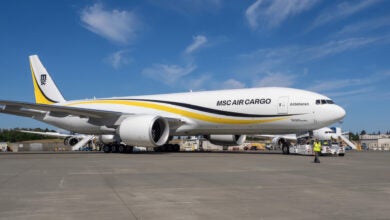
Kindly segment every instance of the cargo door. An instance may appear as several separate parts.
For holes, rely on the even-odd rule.
[[[284,97],[280,97],[278,100],[278,114],[288,114],[288,107],[289,97],[285,96]]]

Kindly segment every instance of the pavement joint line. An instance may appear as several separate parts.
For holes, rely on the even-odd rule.
[[[126,203],[123,199],[115,189],[108,179],[101,174],[100,170],[99,168],[98,172],[101,178],[103,178],[106,183],[114,193],[116,196],[121,202],[124,207],[126,207],[126,209],[128,212],[130,216],[135,217],[133,218],[137,220],[139,219],[132,210]]]

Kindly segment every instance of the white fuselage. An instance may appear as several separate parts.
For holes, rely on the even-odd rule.
[[[166,118],[180,119],[181,125],[171,128],[170,135],[226,134],[252,134],[267,133],[271,134],[290,133],[312,130],[327,126],[341,120],[345,115],[345,111],[337,105],[325,103],[321,104],[321,100],[330,100],[328,97],[308,91],[288,88],[267,87],[261,88],[230,90],[196,92],[156,95],[122,97],[88,100],[70,101],[56,105],[98,110],[120,112],[125,115],[156,115]],[[87,134],[97,134],[114,133],[115,128],[109,128],[95,124],[87,119],[76,116],[69,116],[63,117],[48,114],[40,120],[58,127],[75,132]]]

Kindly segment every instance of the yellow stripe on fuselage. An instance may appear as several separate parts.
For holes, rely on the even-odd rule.
[[[34,71],[30,62],[31,74],[32,72],[32,78],[34,89],[35,99],[37,104],[52,104],[55,102],[52,102],[46,98],[39,87],[37,80],[35,76]]]
[[[176,114],[195,119],[214,123],[225,124],[254,124],[272,122],[286,119],[286,117],[281,117],[266,119],[248,119],[246,120],[240,119],[224,118],[211,116],[181,109],[163,105],[141,101],[116,100],[94,100],[92,101],[84,101],[76,102],[66,105],[68,106],[72,106],[88,104],[109,104],[124,105],[141,107],[159,110],[171,113]]]

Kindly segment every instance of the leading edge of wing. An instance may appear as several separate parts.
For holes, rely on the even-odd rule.
[[[56,114],[65,115],[72,115],[76,116],[93,118],[98,119],[106,118],[119,117],[124,114],[122,112],[108,111],[91,109],[87,109],[74,107],[70,107],[57,105],[53,105],[37,104],[24,102],[14,101],[0,100],[0,113],[2,110],[6,113],[7,108],[9,108],[13,111],[18,111],[22,112],[31,110],[35,110],[44,111]]]

